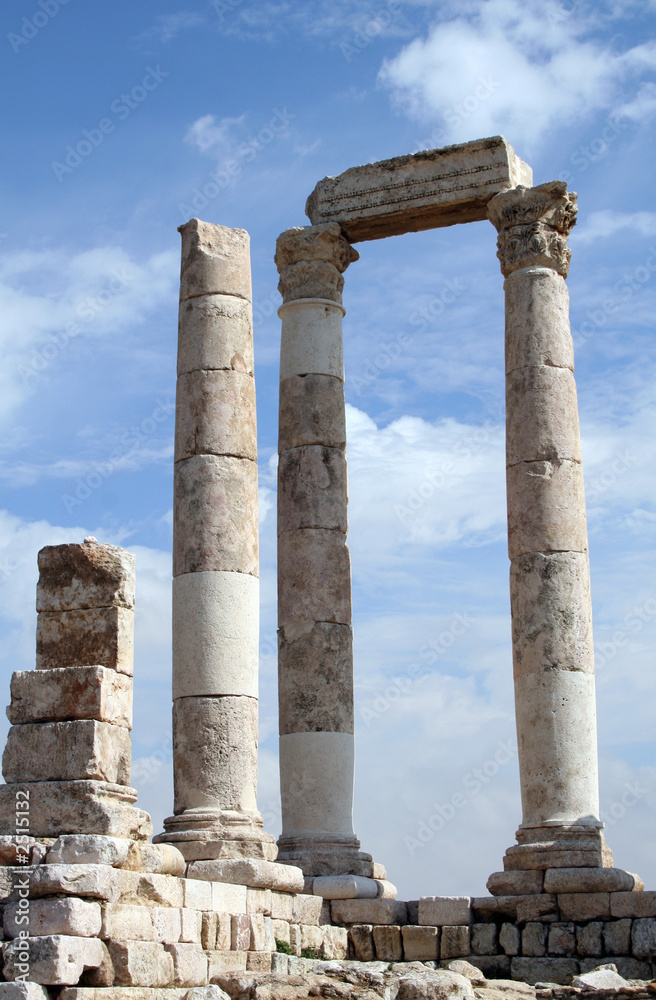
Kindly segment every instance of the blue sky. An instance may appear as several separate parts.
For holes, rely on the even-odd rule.
[[[532,166],[536,183],[562,178],[580,195],[570,285],[588,505],[597,658],[601,801],[616,862],[656,886],[654,705],[656,701],[656,445],[653,432],[656,403],[656,214],[653,197],[656,102],[655,0],[604,2],[495,0],[301,3],[247,0],[93,4],[75,0],[5,0],[2,11],[3,159],[0,228],[0,666],[7,699],[11,671],[34,666],[36,555],[41,545],[93,535],[137,553],[134,781],[158,831],[172,804],[170,737],[170,557],[179,225],[192,215],[251,232],[260,452],[262,597],[260,803],[269,831],[279,833],[275,640],[275,467],[279,333],[275,238],[286,227],[305,224],[304,203],[319,178],[371,160],[501,133]],[[503,401],[503,294],[492,225],[479,223],[359,245],[362,258],[347,271],[344,297],[356,663],[357,760],[355,822],[363,848],[385,863],[403,898],[446,893],[480,894],[513,839],[520,814],[513,711],[505,520]]]

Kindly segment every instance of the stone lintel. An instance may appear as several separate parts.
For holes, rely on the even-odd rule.
[[[516,155],[512,147],[503,137],[497,136],[431,150],[427,150],[349,169],[338,176],[325,178],[317,184],[306,204],[306,213],[313,224],[337,222],[351,243],[486,219],[487,204],[494,195],[520,184],[530,187],[532,183],[532,169]]]

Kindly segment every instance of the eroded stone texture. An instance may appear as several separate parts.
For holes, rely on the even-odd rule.
[[[631,873],[615,868],[584,869],[578,868],[559,868],[546,871],[544,877],[544,887],[546,892],[557,893],[596,893],[603,892],[636,891],[641,892],[644,888],[644,884],[639,877]]]
[[[507,469],[508,524],[508,546],[511,559],[526,553],[568,551],[587,552],[587,531],[583,474],[580,463],[567,460],[521,462]]]
[[[211,370],[207,371],[195,371],[179,376],[177,384],[175,436],[175,462],[200,454],[226,455],[257,461],[255,386],[253,376],[229,370]]]
[[[206,879],[210,881],[217,881],[287,892],[301,892],[304,884],[303,874],[299,869],[292,866],[277,864],[266,861],[251,859],[225,859],[227,860],[199,861],[190,864],[187,877]]]
[[[77,833],[103,833],[111,836],[148,839],[152,833],[152,825],[148,814],[134,806],[137,796],[136,790],[126,786],[93,780],[22,783],[0,786],[0,832],[15,831],[16,818],[15,805],[17,792],[29,793],[30,809],[30,832],[37,837],[57,837],[62,834]]]
[[[95,938],[60,935],[33,937],[29,938],[29,975],[32,982],[53,985],[76,985],[85,969],[97,968],[102,962],[104,949],[101,941]],[[4,950],[4,976],[11,981],[21,974],[20,954],[22,950],[22,944],[15,939]]]
[[[101,931],[101,908],[99,902],[72,897],[68,899],[38,899],[29,901],[29,925],[24,920],[25,911],[17,902],[6,905],[3,912],[3,926],[5,934],[10,938],[18,937],[28,926],[30,935],[34,937],[53,935],[69,935],[81,937],[97,937]]]
[[[132,847],[136,847],[135,842],[127,839],[99,835],[81,834],[61,835],[49,849],[46,859],[47,864],[105,864],[113,866],[122,866],[126,863]]]
[[[550,268],[532,266],[530,270],[512,274],[505,282],[505,354],[507,375],[518,369],[536,366],[549,366],[574,370],[574,354],[569,317],[569,295],[565,280],[555,271]]]
[[[14,725],[37,722],[56,721],[71,719],[90,719],[130,728],[132,721],[132,681],[130,677],[117,673],[113,670],[98,666],[80,667],[70,667],[46,670],[14,672],[11,681],[11,704],[6,711],[9,721]]]
[[[7,782],[36,781],[59,781],[91,779],[129,785],[131,757],[130,735],[128,729],[103,722],[78,720],[76,721],[40,723],[10,727],[2,762],[3,774]]]
[[[506,452],[508,466],[521,462],[547,461],[568,459],[577,462],[581,461],[580,437],[576,388],[572,372],[568,368],[540,367],[518,369],[508,374],[506,381]]]
[[[359,254],[350,245],[339,224],[330,222],[309,227],[296,227],[283,232],[277,239],[275,260],[280,276],[279,287],[284,303],[297,299],[328,299],[341,304],[341,295],[343,284],[342,274],[351,263],[359,259]]]
[[[317,445],[305,445],[281,452],[278,470],[278,532],[302,529],[330,529],[347,533],[347,479],[346,458],[342,451]]]
[[[115,606],[134,608],[134,581],[135,559],[131,553],[112,545],[100,544],[93,538],[88,538],[81,544],[64,544],[44,547],[38,554],[39,578],[37,589],[37,611],[66,611]]]
[[[279,625],[284,626],[300,622],[321,621],[349,625],[351,620],[351,597],[350,558],[345,536],[341,532],[316,529],[305,529],[297,531],[284,532],[279,536],[278,553],[278,593]]]
[[[39,670],[85,666],[103,666],[131,676],[133,672],[133,643],[134,615],[131,608],[113,606],[61,612],[40,612],[37,617],[36,642],[36,666]]]
[[[249,300],[230,295],[208,294],[181,301],[179,311],[179,325],[177,370],[178,376],[193,371],[229,370],[253,375],[254,368],[251,305]]]
[[[233,229],[201,221],[197,219],[193,219],[178,228],[182,238],[180,300],[208,294],[226,294],[251,300],[250,241],[248,233],[242,229]]]
[[[567,278],[572,253],[567,246],[567,238],[576,221],[577,207],[577,194],[567,191],[566,182],[554,181],[532,188],[520,184],[512,190],[503,191],[492,198],[487,207],[487,216],[498,231],[498,255],[503,275],[507,277],[514,271],[528,267],[549,267]]]
[[[305,445],[318,445],[345,450],[346,438],[343,382],[334,376],[317,374],[291,376],[280,381],[279,426],[279,453]]]
[[[289,625],[279,630],[279,722],[281,735],[296,732],[316,731],[352,733],[354,724],[353,705],[353,662],[352,631],[349,625],[306,622],[298,625]],[[311,684],[308,677],[308,664],[312,668]]]

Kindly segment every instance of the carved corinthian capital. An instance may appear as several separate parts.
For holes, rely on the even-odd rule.
[[[568,275],[571,253],[567,245],[567,238],[576,221],[577,205],[577,194],[568,192],[565,182],[554,181],[532,188],[521,186],[498,194],[491,199],[488,205],[488,217],[498,231],[497,255],[501,263],[502,274],[506,277],[518,269],[531,266],[551,267],[564,277]]]
[[[298,227],[287,230],[278,237],[275,260],[280,276],[279,288],[284,302],[307,298],[321,298],[331,300],[341,304],[341,294],[344,282],[342,275],[350,263],[359,259],[359,254],[351,246],[343,235],[340,227],[336,222],[307,227]]]

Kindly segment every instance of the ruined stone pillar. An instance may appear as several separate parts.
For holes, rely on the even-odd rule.
[[[279,860],[301,866],[306,876],[349,874],[371,877],[375,872],[371,856],[360,853],[353,826],[354,735],[350,557],[347,545],[347,485],[342,323],[342,272],[359,257],[334,223],[287,230],[278,239],[276,257],[283,299],[280,386],[278,505],[279,710],[281,787],[283,828],[279,843]]]
[[[507,850],[505,869],[544,869],[554,867],[607,866],[613,863],[602,837],[599,815],[594,665],[586,517],[577,402],[566,278],[571,254],[566,239],[576,220],[576,195],[568,193],[564,182],[554,182],[533,188],[519,187],[497,195],[489,202],[488,213],[498,232],[498,255],[505,280],[506,326],[507,490],[514,679],[523,819],[517,834],[518,845]]]
[[[243,857],[273,860],[277,852],[271,836],[264,833],[256,802],[257,764],[259,587],[256,423],[251,308],[249,237],[245,231],[192,220],[180,228],[182,245],[174,488],[173,625],[173,696],[174,814],[165,821],[165,833],[155,839],[174,842],[189,861]]]

